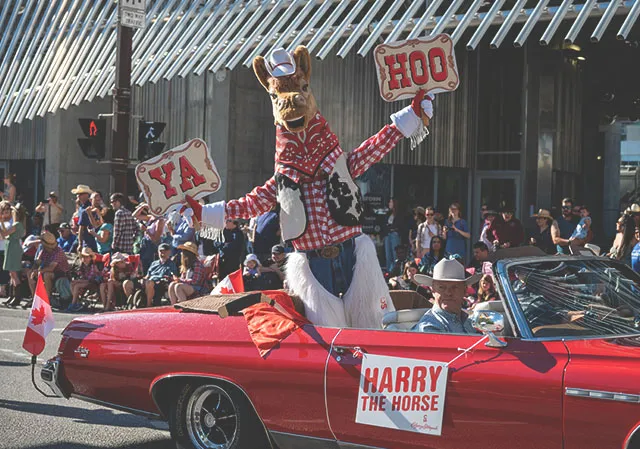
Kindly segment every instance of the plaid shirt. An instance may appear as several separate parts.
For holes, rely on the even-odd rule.
[[[100,281],[102,277],[102,273],[98,268],[95,263],[91,263],[91,265],[86,266],[83,262],[77,270],[78,279],[96,282]]]
[[[185,272],[182,273],[180,277],[180,282],[189,285],[194,288],[195,291],[200,292],[204,289],[206,281],[205,276],[206,275],[205,268],[203,264],[200,260],[196,260],[191,268]]]
[[[339,146],[327,156],[321,165],[320,176],[313,179],[301,178],[299,172],[290,168],[285,168],[280,172],[300,184],[308,220],[306,232],[300,237],[292,242],[296,250],[309,250],[322,248],[328,245],[340,243],[358,235],[363,231],[361,226],[345,226],[337,224],[331,215],[327,202],[327,180],[333,169],[338,157],[344,152]],[[403,136],[394,125],[387,125],[375,135],[364,142],[357,148],[348,154],[348,167],[351,175],[354,179],[360,176],[370,167],[381,160],[396,144]],[[246,219],[258,216],[270,210],[277,202],[276,196],[277,192],[275,177],[274,175],[263,186],[257,187],[244,197],[237,200],[233,200],[226,203],[226,217],[230,219],[237,218],[242,218]]]
[[[45,251],[47,250],[42,249],[36,258],[40,261],[40,267],[44,268],[53,263],[57,263],[54,272],[59,275],[65,275],[69,273],[70,269],[66,255],[62,249],[57,245],[54,250],[50,252]]]
[[[128,209],[122,207],[115,212],[113,235],[113,249],[128,254],[132,254],[134,242],[138,232],[138,227],[136,222],[131,213]]]

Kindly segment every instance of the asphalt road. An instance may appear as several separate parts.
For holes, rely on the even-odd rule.
[[[133,449],[173,449],[166,423],[156,421],[101,407],[75,399],[45,398],[33,388],[31,381],[30,355],[21,348],[29,310],[7,308],[0,306],[0,449],[91,449],[110,448]],[[39,375],[41,364],[56,353],[62,330],[77,314],[54,312],[56,324],[54,329],[47,339],[47,345],[44,351],[38,358],[36,369],[36,381],[43,390],[49,392],[47,386],[41,383]]]

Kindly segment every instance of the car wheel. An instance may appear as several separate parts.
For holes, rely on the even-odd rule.
[[[178,449],[253,449],[268,448],[264,431],[249,402],[241,392],[233,389],[229,389],[213,384],[203,384],[199,385],[187,384],[181,390],[170,412],[169,423],[172,436]]]

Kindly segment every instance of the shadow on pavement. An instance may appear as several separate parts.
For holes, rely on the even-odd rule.
[[[22,449],[102,449],[113,448],[112,444],[106,445],[93,445],[89,446],[85,444],[66,442],[58,442],[50,444],[29,446],[23,446]],[[175,449],[175,444],[169,440],[157,440],[144,443],[124,446],[119,446],[118,449]]]
[[[106,425],[121,427],[138,428],[152,428],[147,419],[142,417],[137,416],[124,413],[116,413],[109,409],[91,409],[41,403],[34,403],[10,400],[6,399],[0,399],[0,408],[22,412],[73,419],[79,423]]]
[[[0,367],[4,366],[9,367],[28,366],[31,364],[28,362],[24,362],[6,361],[0,361]]]

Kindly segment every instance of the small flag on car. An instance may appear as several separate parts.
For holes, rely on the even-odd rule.
[[[23,348],[34,356],[38,355],[44,350],[46,336],[53,330],[55,323],[49,299],[41,273],[38,278],[36,289],[28,322],[23,342]]]
[[[241,269],[238,269],[227,276],[216,285],[211,294],[222,294],[239,293],[244,292],[244,283]]]

